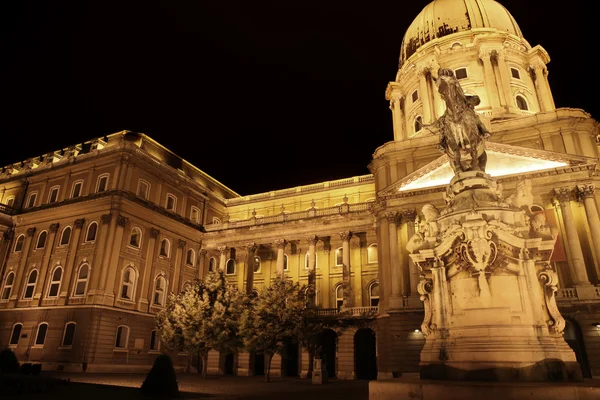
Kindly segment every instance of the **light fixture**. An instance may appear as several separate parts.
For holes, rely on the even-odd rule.
[[[419,329],[415,329],[414,333],[415,332],[418,333],[421,331]]]

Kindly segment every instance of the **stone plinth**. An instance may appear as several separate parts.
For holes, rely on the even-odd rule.
[[[426,315],[420,329],[427,339],[421,353],[420,378],[446,380],[529,381],[573,381],[582,380],[581,370],[572,351],[563,338],[565,322],[558,310],[555,299],[558,278],[549,262],[556,241],[545,221],[531,213],[527,205],[528,193],[520,193],[518,199],[503,200],[500,189],[489,175],[479,171],[457,173],[448,186],[446,196],[447,207],[439,213],[431,206],[423,210],[427,222],[407,246],[415,263],[421,270],[423,276],[418,288]]]
[[[596,380],[577,383],[533,382],[465,382],[443,381],[431,381],[414,378],[403,378],[369,382],[369,400],[457,400],[474,399],[497,400],[570,400],[574,399],[583,400],[596,400],[600,398],[600,381]]]

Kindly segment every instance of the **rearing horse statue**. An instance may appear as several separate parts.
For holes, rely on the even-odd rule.
[[[440,129],[440,146],[447,154],[451,165],[455,173],[469,171],[485,171],[487,160],[487,155],[485,151],[485,139],[491,135],[473,108],[481,102],[478,96],[466,96],[458,80],[451,69],[440,69],[436,83],[439,92],[446,105],[446,111],[432,126]],[[461,161],[464,153],[470,155],[470,162]]]

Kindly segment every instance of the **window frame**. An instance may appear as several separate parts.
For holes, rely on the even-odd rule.
[[[14,204],[16,200],[16,197],[12,195],[10,196],[9,196],[5,199],[4,204],[9,207],[14,208]],[[12,204],[11,202],[12,200]]]
[[[44,347],[47,337],[49,327],[49,323],[47,321],[43,321],[38,324],[36,331],[36,335],[32,347],[35,348],[40,348]],[[43,325],[47,326],[46,327],[44,332],[43,339],[42,343],[38,343],[40,334],[40,330]]]
[[[305,254],[305,270],[309,270],[309,253],[308,250]],[[315,271],[318,267],[318,256],[316,250],[315,251]]]
[[[522,80],[521,77],[521,73],[519,69],[511,66],[510,68],[511,78],[512,79]],[[514,72],[516,72],[516,77]]]
[[[215,270],[217,267],[217,262],[215,257],[214,256],[209,258],[208,267],[208,272],[215,272]]]
[[[82,180],[78,180],[74,182],[73,183],[71,188],[70,197],[71,199],[78,198],[82,196],[83,186],[84,181]],[[77,196],[75,196],[75,188],[78,187],[79,185],[79,192]]]
[[[128,342],[129,338],[130,330],[129,326],[125,325],[119,325],[117,328],[114,341],[113,340],[114,346],[113,351],[128,351]],[[125,331],[121,328],[125,328],[126,335],[124,341],[124,346],[119,346],[119,345],[122,340],[118,339],[122,339],[123,331]]]
[[[221,219],[217,217],[213,217],[212,222],[212,224],[217,225],[221,225],[222,223]]]
[[[160,353],[160,341],[155,328],[151,332],[150,336],[149,347],[149,353]],[[154,345],[155,343],[154,349],[152,345],[153,343],[153,338],[154,340]]]
[[[60,187],[59,185],[55,185],[50,188],[48,193],[47,204],[50,204],[58,202],[58,198],[60,191]],[[53,196],[51,195],[54,193],[56,193],[55,197],[53,201],[51,201]]]
[[[50,281],[47,289],[46,298],[53,298],[51,299],[59,298],[60,294],[60,290],[62,285],[62,281],[64,273],[64,269],[62,266],[58,265],[52,270],[52,272],[50,276]],[[56,294],[57,295],[51,295],[52,287],[53,285],[57,285]],[[60,270],[59,269],[61,270],[59,279],[56,281],[54,280],[56,271]]]
[[[237,267],[237,264],[234,258],[229,258],[226,263],[225,268],[225,274],[228,275],[235,275]],[[233,264],[233,272],[229,272],[229,267],[231,261]]]
[[[131,229],[127,246],[136,249],[141,249],[142,237],[142,231],[140,228],[136,226]],[[132,239],[135,231],[136,232],[137,232],[138,237],[137,241],[137,245],[132,244]]]
[[[379,263],[378,262],[378,244],[376,243],[371,243],[367,248],[367,264]],[[374,246],[375,250],[376,259],[374,261],[370,256],[370,254],[369,249],[373,248]]]
[[[152,301],[151,305],[154,307],[165,307],[166,295],[168,286],[168,282],[165,276],[161,274],[155,277],[153,289]],[[164,285],[164,287],[157,287],[159,282],[162,282]],[[158,294],[158,303],[156,300]]]
[[[423,130],[423,120],[421,115],[416,115],[413,121],[413,126],[414,136]],[[417,131],[417,124],[421,125],[420,126],[420,127]]]
[[[186,253],[186,265],[188,266],[192,266],[192,267],[196,265],[196,254],[193,248],[189,248]],[[190,260],[189,254],[192,254],[191,259],[191,263]]]
[[[412,92],[411,93],[411,100],[414,105],[420,98],[419,90],[417,89],[416,89]]]
[[[170,193],[167,193],[165,203],[165,209],[168,211],[175,213],[177,212],[177,198],[174,194]],[[171,209],[169,206],[169,202],[170,198],[173,202]]]
[[[374,286],[377,285],[378,288],[380,285],[378,280],[375,280],[369,284],[367,290],[368,290],[369,300],[369,305],[370,307],[374,307],[373,302],[374,299],[376,299],[378,304],[375,306],[379,306],[380,296],[381,295],[373,296],[372,291]]]
[[[262,260],[260,256],[256,254],[253,259],[253,273],[261,273]],[[256,268],[256,265],[258,259],[258,268]]]
[[[137,278],[137,273],[135,269],[132,265],[127,265],[123,270],[121,276],[119,296],[120,300],[128,302],[135,302],[135,293]],[[130,298],[123,297],[123,287],[126,286],[131,289]],[[126,283],[124,279],[127,271],[132,271],[129,275],[131,282]]]
[[[35,294],[35,291],[39,277],[39,271],[35,268],[34,267],[29,273],[26,280],[23,291],[22,299],[27,300],[32,300]],[[32,286],[31,295],[28,297],[26,297],[27,293],[27,289]],[[32,284],[30,281],[31,276],[35,271],[35,280]]]
[[[334,254],[334,258],[335,266],[338,267],[343,267],[343,247],[338,247],[340,248],[337,248]],[[341,263],[338,263],[338,251],[340,256],[339,258],[341,259]]]
[[[65,325],[63,332],[63,335],[61,341],[61,345],[60,347],[65,349],[72,348],[73,346],[76,330],[77,332],[77,323],[74,321],[68,321]],[[70,326],[74,326],[70,344],[65,344],[67,329]]]
[[[34,249],[37,250],[43,249],[45,248],[48,236],[48,232],[45,230],[41,230],[43,231],[39,232],[37,237],[36,244]],[[40,247],[40,241],[42,237],[42,234],[44,234],[43,239],[43,243]]]
[[[72,232],[72,230],[71,226],[66,226],[62,229],[61,234],[59,240],[58,247],[62,247],[67,246],[70,244],[70,240]],[[64,236],[67,229],[69,229],[69,233],[68,238],[66,243],[63,243]]]
[[[22,252],[24,246],[25,236],[24,234],[20,234],[15,241],[15,244],[13,248],[13,253],[18,253]],[[20,243],[19,249],[17,251],[17,247]],[[22,238],[22,240],[19,244],[19,239],[20,241]]]
[[[86,262],[84,262],[78,267],[77,272],[73,289],[72,296],[75,297],[83,297],[86,295],[87,291],[91,268],[90,264]],[[77,289],[79,285],[80,282],[85,282],[84,287],[83,293],[79,294],[77,293]],[[86,278],[81,278],[81,271],[83,267],[87,267],[87,273]]]
[[[149,201],[150,195],[151,183],[144,179],[139,178],[141,179],[138,179],[138,184],[136,190],[136,197],[137,197],[146,201]],[[145,196],[141,196],[140,193],[140,189],[143,185],[147,186],[146,187],[146,191]]]
[[[531,111],[528,100],[527,100],[526,96],[521,93],[517,93],[515,96],[515,103],[518,109],[522,111]],[[526,108],[521,108],[519,104],[519,99],[523,99],[522,100],[524,103]]]
[[[86,231],[84,243],[92,243],[96,241],[98,233],[98,223],[95,221],[91,221],[88,225]],[[90,230],[92,225],[94,225],[97,227],[96,228],[93,239],[91,239],[89,238]]]
[[[168,259],[170,258],[171,248],[171,244],[169,239],[168,238],[164,238],[160,240],[159,249],[159,257],[165,258]],[[163,243],[166,243],[166,245],[163,250]],[[163,252],[164,249],[164,254]]]
[[[19,322],[16,322],[13,326],[11,330],[11,333],[9,337],[8,347],[11,348],[17,348],[20,340],[23,327],[23,323]],[[17,338],[16,343],[13,343],[13,338],[15,334],[15,329],[18,325],[20,326],[18,334],[16,340]]]
[[[453,70],[454,74],[457,80],[461,80],[468,79],[469,77],[469,75],[467,67],[460,67]],[[458,71],[460,70],[464,70],[465,72],[465,77],[461,78],[458,77]]]
[[[284,271],[288,271],[289,269],[288,261],[289,262],[288,256],[285,252],[284,255]]]
[[[199,208],[195,206],[191,206],[190,213],[190,221],[192,221],[194,223],[199,225],[200,223],[200,210]],[[196,218],[193,218],[194,212],[196,212]]]
[[[108,191],[110,173],[104,173],[100,175],[97,178],[95,189],[95,193],[100,193]],[[106,178],[106,182],[103,190],[100,190],[100,184],[102,179]]]
[[[339,281],[339,283],[335,285],[334,289],[335,299],[336,308],[340,309],[343,305],[344,299],[343,283]],[[341,296],[342,297],[338,296],[338,291],[340,291],[341,289]]]
[[[27,198],[27,200],[25,208],[33,208],[37,206],[35,204],[37,200],[38,191],[33,191],[31,192],[30,192]]]
[[[10,297],[12,293],[12,291],[14,287],[14,282],[16,275],[15,271],[9,271],[6,275],[3,282],[2,289],[2,290],[0,294],[0,301],[6,301],[10,300]],[[12,275],[12,280],[10,284],[6,283],[8,282],[8,278],[11,277]],[[4,293],[5,293],[8,288],[8,294],[5,299]]]

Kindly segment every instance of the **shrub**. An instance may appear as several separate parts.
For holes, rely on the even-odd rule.
[[[31,368],[31,373],[34,375],[39,375],[41,371],[42,367],[42,365],[40,364],[33,364]]]
[[[19,369],[19,373],[23,374],[24,375],[30,375],[32,372],[32,364],[30,363],[22,363]]]
[[[0,374],[17,373],[19,369],[19,363],[13,351],[7,348],[0,352]]]
[[[179,395],[178,384],[176,378],[176,374],[171,360],[169,356],[164,354],[157,357],[151,370],[150,370],[141,387],[142,394],[153,397],[174,397]]]

